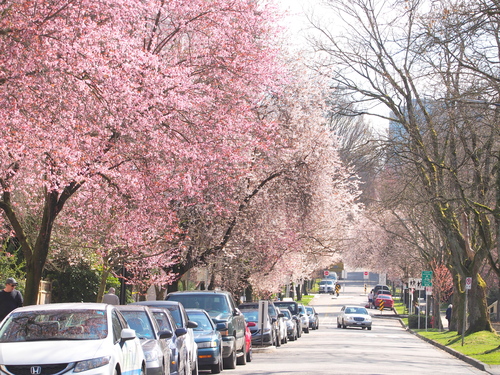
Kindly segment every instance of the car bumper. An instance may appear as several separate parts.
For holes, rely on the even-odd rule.
[[[261,335],[260,333],[256,333],[255,335],[252,335],[252,346],[268,346],[273,345],[271,333],[265,333]]]
[[[147,365],[147,375],[162,375],[164,374],[163,369],[161,366],[149,367]]]
[[[230,356],[234,349],[236,344],[235,338],[231,336],[223,336],[223,340],[222,342],[223,348],[222,352],[223,354],[223,358],[226,358]]]
[[[209,367],[212,365],[219,363],[219,349],[217,348],[204,348],[200,349],[199,347],[198,352],[198,364],[199,368]],[[149,371],[148,374],[149,375]]]
[[[345,326],[350,327],[370,327],[372,326],[372,322],[345,322]]]

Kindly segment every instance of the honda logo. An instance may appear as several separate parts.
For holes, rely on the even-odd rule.
[[[32,366],[30,371],[32,375],[41,375],[42,371],[42,367],[40,366]]]

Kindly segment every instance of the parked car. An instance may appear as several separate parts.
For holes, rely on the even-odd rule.
[[[299,312],[299,317],[301,321],[301,325],[302,329],[305,333],[309,333],[309,318],[305,309],[305,306],[302,304],[298,304]]]
[[[214,323],[206,311],[201,309],[186,309],[189,319],[197,323],[198,327],[194,329],[195,338],[198,348],[198,368],[203,370],[207,369],[211,370],[211,373],[218,374],[223,370],[222,343],[222,337],[220,331],[224,331],[227,329],[225,323]]]
[[[302,334],[302,324],[301,319],[299,316],[300,313],[298,303],[292,300],[291,301],[287,301],[283,300],[284,301],[274,301],[274,305],[281,309],[283,311],[284,308],[286,308],[290,311],[292,315],[292,319],[294,319],[296,323],[298,329],[297,332],[297,337],[300,338]]]
[[[52,374],[59,373],[70,374],[83,373],[87,375],[118,374],[146,374],[146,363],[141,344],[134,330],[129,327],[125,319],[115,306],[101,303],[56,303],[53,304],[34,305],[18,308],[10,313],[2,322],[0,329],[0,372],[7,374],[25,374]]]
[[[272,325],[271,319],[269,313],[264,314],[263,328],[259,327],[259,309],[255,308],[249,307],[240,310],[244,316],[251,334],[252,346],[273,346],[276,340],[275,335],[275,331]]]
[[[318,314],[313,306],[305,306],[307,315],[308,315],[309,321],[309,328],[313,330],[317,330],[319,327],[319,314]]]
[[[286,325],[287,333],[288,340],[293,341],[297,340],[297,332],[298,330],[296,322],[292,317],[291,311],[286,308],[285,307],[282,311]]]
[[[382,300],[384,304],[384,309],[388,308],[392,310],[394,306],[394,301],[391,295],[381,293],[377,295],[374,302],[375,306],[376,309],[380,309],[381,304]]]
[[[157,307],[149,307],[161,330],[165,330],[167,329],[173,332],[173,336],[168,342],[171,352],[170,375],[179,375],[190,368],[189,359],[189,354],[186,345],[185,335],[187,334],[187,330],[183,328],[178,328],[172,315],[169,309]]]
[[[373,289],[374,296],[376,296],[377,295],[379,290],[383,290],[389,292],[388,294],[392,294],[390,289],[387,285],[381,284],[377,284]]]
[[[281,345],[286,337],[285,330],[286,330],[285,323],[283,319],[283,313],[279,312],[277,308],[271,300],[267,300],[268,304],[268,313],[269,313],[274,332],[273,336],[275,340],[273,344],[277,347]],[[244,302],[237,307],[241,310],[246,309],[258,309],[259,305],[259,302]]]
[[[324,279],[319,282],[319,293],[326,293],[333,294],[335,290],[335,288],[336,280],[332,279]]]
[[[177,328],[181,328],[186,330],[186,334],[182,335],[186,345],[189,361],[188,360],[189,369],[184,373],[194,375],[198,375],[197,360],[198,355],[197,352],[197,346],[194,337],[193,327],[194,328],[198,327],[196,323],[189,320],[184,307],[181,303],[174,301],[142,301],[131,304],[134,305],[144,305],[152,307],[162,307],[168,309],[175,321]]]
[[[237,364],[246,365],[245,321],[244,317],[236,306],[233,297],[229,292],[221,291],[208,290],[206,291],[186,291],[169,293],[166,298],[167,301],[176,301],[181,303],[187,308],[199,308],[207,311],[215,323],[227,323],[227,330],[222,332],[223,346],[224,368],[230,369],[234,369]]]
[[[171,350],[169,344],[166,339],[170,339],[173,335],[172,330],[160,330],[157,322],[147,306],[143,306],[122,305],[116,307],[122,314],[125,318],[130,328],[134,329],[138,338],[140,339],[146,361],[147,375],[166,375],[170,374]]]
[[[343,306],[337,318],[337,328],[356,327],[360,327],[363,329],[368,328],[366,329],[371,330],[372,326],[372,318],[365,307],[353,306]]]
[[[252,339],[252,335],[247,323],[246,322],[245,330],[245,334],[246,352],[246,358],[247,362],[251,362],[253,358],[253,352]]]
[[[278,315],[279,325],[280,332],[281,344],[285,344],[288,342],[287,327],[284,315],[278,307],[275,307],[277,311]]]

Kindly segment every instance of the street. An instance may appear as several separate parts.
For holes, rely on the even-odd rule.
[[[238,366],[236,370],[224,370],[225,373],[234,375],[253,374],[312,374],[316,375],[343,374],[406,374],[487,374],[424,341],[405,330],[389,310],[383,312],[382,317],[374,317],[373,329],[369,331],[358,328],[337,329],[336,317],[342,305],[347,304],[364,305],[366,300],[363,289],[363,281],[341,281],[343,288],[339,298],[324,294],[315,296],[312,303],[320,315],[320,325],[319,330],[304,334],[300,339],[277,348],[267,349],[255,349],[253,361],[245,366]],[[380,311],[370,310],[378,315]]]

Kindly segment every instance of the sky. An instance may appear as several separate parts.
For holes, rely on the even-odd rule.
[[[319,19],[323,25],[328,25],[329,28],[335,25],[334,15],[328,16],[329,8],[323,5],[324,0],[276,0],[281,10],[285,11],[289,14],[285,20],[285,24],[290,31],[290,44],[294,47],[309,49],[306,39],[306,35],[311,32],[308,20],[308,17],[318,20]],[[367,116],[366,119],[374,128],[378,132],[384,134],[388,127],[388,121],[379,118],[375,116]],[[385,107],[380,107],[374,110],[377,112],[386,115],[387,111]]]

